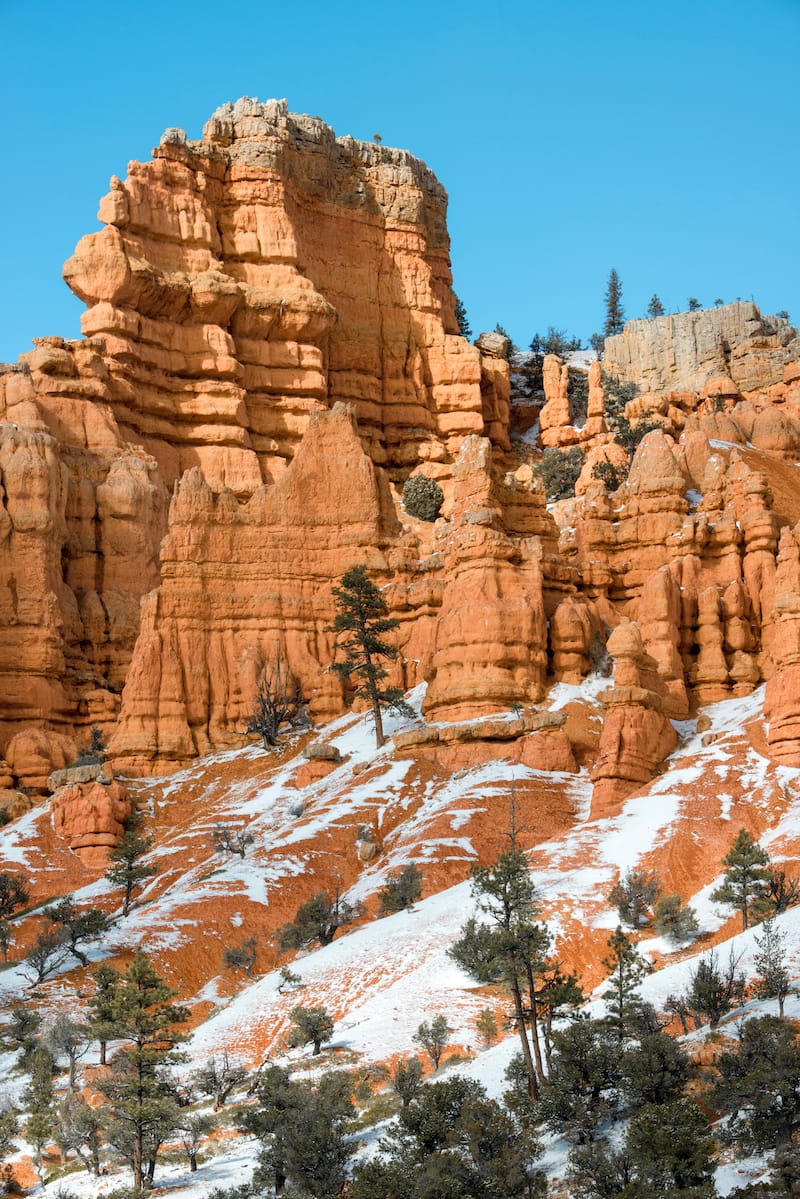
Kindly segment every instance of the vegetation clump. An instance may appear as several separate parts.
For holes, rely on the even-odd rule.
[[[413,475],[404,483],[402,498],[404,509],[413,517],[428,522],[436,521],[445,498],[442,489],[436,481],[423,475]]]
[[[548,502],[553,502],[574,496],[576,483],[583,467],[584,457],[583,451],[578,445],[565,450],[551,447],[544,450],[542,458],[534,469],[544,486]]]

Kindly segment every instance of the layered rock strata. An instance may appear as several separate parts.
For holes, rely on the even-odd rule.
[[[112,731],[140,629],[143,639],[131,678],[139,695],[155,600],[139,604],[161,582],[160,545],[167,531],[168,492],[192,470],[196,494],[224,496],[218,522],[225,528],[232,496],[242,503],[283,477],[314,417],[345,401],[356,413],[360,446],[398,484],[420,467],[446,485],[465,435],[485,435],[500,453],[508,446],[508,369],[505,360],[479,350],[457,335],[449,265],[445,191],[425,165],[405,152],[337,137],[321,120],[289,114],[285,103],[243,100],[215,112],[198,142],[168,129],[151,163],[131,163],[126,181],[115,178],[99,209],[103,230],[82,239],[63,271],[70,288],[87,304],[82,342],[46,338],[0,375],[0,479],[3,501],[0,536],[0,750],[31,725],[52,741],[40,765],[15,777],[32,787],[61,762],[60,735],[87,741],[89,724]],[[169,726],[192,679],[176,681],[170,701],[167,663],[151,670],[152,709],[162,714],[164,745],[195,745]],[[285,612],[297,601],[277,594],[259,627],[262,644],[284,629]],[[205,691],[191,703],[190,727],[199,727],[193,705],[210,703],[200,724],[217,728],[217,708]],[[189,621],[215,623],[204,593]],[[329,540],[334,540],[343,512],[330,511]],[[179,538],[187,504],[174,508]],[[228,550],[234,563],[237,549],[227,528]]]
[[[642,389],[624,410],[629,421],[657,420],[632,457],[612,438],[599,363],[588,367],[588,412],[580,428],[570,422],[569,366],[552,355],[545,360],[541,444],[586,451],[576,498],[548,509],[540,484],[510,442],[508,342],[496,333],[471,344],[458,336],[449,267],[445,192],[425,165],[405,152],[337,137],[321,120],[288,113],[285,103],[244,100],[217,110],[197,142],[169,129],[149,164],[134,163],[100,203],[102,230],[81,240],[64,273],[87,306],[80,342],[47,337],[0,375],[0,741],[5,788],[42,789],[53,768],[66,766],[95,723],[107,733],[119,766],[144,773],[167,770],[243,734],[260,666],[280,649],[318,720],[338,714],[352,698],[332,673],[332,585],[352,564],[366,564],[399,624],[392,682],[407,688],[426,680],[425,717],[443,727],[537,704],[554,679],[576,684],[610,655],[617,661],[596,768],[596,803],[607,807],[649,777],[673,744],[668,718],[684,718],[697,703],[744,693],[770,677],[771,744],[788,760],[795,751],[792,548],[786,536],[776,568],[780,530],[800,520],[800,496],[792,466],[800,450],[800,344],[793,328],[745,303],[629,325],[606,345],[604,369]],[[561,729],[544,725],[517,737],[519,758],[538,769],[573,769],[573,748]],[[441,519],[429,526],[403,512],[399,491],[410,473],[438,479],[446,494]],[[592,469],[603,459],[627,476],[611,494]],[[437,733],[436,754],[456,743]],[[481,723],[487,745],[503,744]]]

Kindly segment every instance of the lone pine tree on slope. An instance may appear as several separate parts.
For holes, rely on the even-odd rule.
[[[333,663],[333,669],[344,682],[354,675],[362,682],[354,694],[370,703],[375,726],[376,745],[379,749],[385,742],[381,710],[384,706],[404,715],[413,715],[413,710],[406,704],[398,687],[381,687],[388,674],[381,663],[382,659],[393,661],[398,657],[398,649],[382,637],[397,627],[400,621],[386,615],[388,609],[380,590],[369,578],[365,566],[354,566],[343,575],[340,586],[332,588],[338,611],[330,630],[337,634],[337,647],[345,652],[344,662]]]

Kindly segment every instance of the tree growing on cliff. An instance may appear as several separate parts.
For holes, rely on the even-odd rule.
[[[177,1109],[167,1072],[168,1065],[180,1059],[174,1048],[184,1038],[177,1027],[189,1018],[189,1009],[171,1004],[174,993],[155,972],[146,954],[139,950],[124,974],[108,972],[106,1006],[111,1039],[124,1041],[124,1048],[114,1059],[110,1077],[102,1082],[102,1088],[110,1102],[109,1140],[131,1161],[135,1188],[142,1189],[147,1164],[147,1180],[152,1183],[156,1153],[164,1136],[175,1127]]]
[[[608,279],[605,296],[605,319],[603,329],[604,339],[623,332],[625,320],[624,309],[622,303],[622,286],[616,269],[611,269]]]
[[[663,304],[658,295],[655,292],[648,303],[647,312],[648,317],[653,318],[664,315],[665,311]]]
[[[79,945],[99,939],[109,929],[109,922],[105,912],[98,908],[79,909],[74,902],[71,895],[67,895],[57,903],[45,909],[43,915],[56,931],[61,931],[64,943],[72,954],[84,967],[88,965],[88,958]]]
[[[766,852],[745,828],[741,828],[729,852],[723,859],[723,864],[727,867],[721,884],[711,894],[712,901],[736,908],[741,912],[743,931],[748,928],[751,918],[759,919],[769,910],[769,887],[770,881],[769,858]]]
[[[352,904],[342,898],[337,887],[333,895],[326,891],[320,891],[308,899],[297,911],[293,920],[278,930],[278,942],[280,951],[304,948],[317,941],[322,948],[330,944],[339,928],[351,923],[363,915],[364,909],[360,903]]]
[[[431,1061],[434,1071],[438,1070],[441,1059],[450,1037],[452,1030],[443,1014],[439,1012],[430,1022],[426,1020],[421,1022],[412,1038],[412,1040],[424,1049]]]
[[[19,876],[3,871],[0,875],[0,920],[6,920],[14,917],[17,909],[27,903],[29,897],[26,885]]]
[[[262,667],[257,680],[252,712],[246,730],[247,734],[258,734],[262,739],[262,745],[265,750],[281,751],[281,738],[285,725],[291,729],[302,727],[307,721],[306,710],[299,682],[282,661],[279,646],[272,662]]]
[[[379,894],[380,906],[380,915],[386,915],[411,909],[422,893],[422,872],[415,863],[411,863],[387,876],[384,887]]]
[[[124,888],[123,896],[122,915],[126,917],[129,913],[134,887],[158,873],[157,867],[145,864],[139,860],[152,848],[153,838],[141,835],[135,822],[127,828],[118,844],[109,855],[112,864],[104,877],[114,885]]]
[[[307,1007],[301,1005],[294,1007],[290,1013],[290,1018],[294,1026],[289,1035],[288,1042],[291,1047],[298,1047],[309,1043],[313,1045],[313,1056],[319,1056],[323,1044],[331,1040],[333,1034],[334,1024],[332,1019],[326,1009],[320,1006]]]
[[[382,717],[382,707],[407,715],[414,715],[413,710],[405,703],[400,688],[382,686],[388,674],[382,664],[382,660],[395,661],[398,656],[397,647],[385,640],[385,634],[398,627],[399,621],[387,615],[388,609],[380,590],[369,578],[365,566],[354,566],[342,576],[340,586],[332,588],[338,613],[328,630],[337,634],[337,648],[344,651],[344,661],[333,663],[333,669],[345,683],[354,675],[360,682],[354,694],[370,703],[375,727],[376,747],[385,745]]]
[[[636,929],[649,918],[649,913],[661,890],[661,884],[658,875],[651,871],[629,869],[614,886],[609,893],[608,900],[617,910],[621,922],[632,928]]]
[[[455,299],[455,315],[460,334],[467,339],[471,339],[472,335],[472,330],[470,325],[466,307],[460,298],[456,294]]]

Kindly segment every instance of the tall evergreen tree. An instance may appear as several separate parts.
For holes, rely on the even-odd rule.
[[[53,1140],[55,1117],[55,1097],[52,1080],[53,1072],[53,1061],[51,1056],[45,1049],[38,1049],[32,1055],[27,1066],[30,1082],[23,1095],[27,1116],[25,1136],[34,1148],[33,1158],[36,1170],[41,1184],[44,1177],[44,1146]]]
[[[512,839],[512,848],[502,853],[491,865],[472,868],[472,891],[479,908],[488,919],[488,924],[471,919],[462,927],[461,936],[449,952],[457,963],[480,982],[502,982],[510,992],[514,1006],[514,1016],[528,1078],[531,1098],[538,1096],[537,1071],[526,1026],[526,1017],[535,1018],[535,1009],[525,1009],[524,997],[527,979],[527,957],[532,947],[531,928],[538,906],[535,888],[524,853],[515,847]],[[537,1029],[534,1024],[532,1031],[538,1059],[539,1051]]]
[[[738,1048],[722,1055],[718,1063],[720,1078],[714,1097],[714,1105],[731,1111],[730,1138],[747,1149],[766,1150],[791,1146],[800,1131],[800,1041],[792,1024],[775,1016],[748,1019],[741,1028]]]
[[[455,299],[455,314],[460,334],[469,340],[472,336],[472,332],[467,312],[466,307],[460,298],[456,294]]]
[[[258,1089],[256,1106],[245,1110],[242,1117],[243,1128],[261,1140],[262,1148],[254,1181],[257,1186],[268,1186],[275,1196],[280,1196],[288,1185],[294,1194],[309,1196],[313,1199],[336,1199],[342,1192],[347,1178],[346,1169],[347,1161],[356,1144],[345,1136],[347,1125],[353,1114],[350,1080],[340,1073],[324,1075],[317,1084],[291,1080],[287,1070],[272,1065],[264,1074]]]
[[[398,656],[397,647],[385,640],[384,635],[398,627],[399,621],[386,615],[388,608],[380,590],[369,578],[365,566],[354,566],[343,575],[340,586],[332,589],[338,611],[330,630],[337,634],[337,646],[345,651],[345,661],[333,664],[333,669],[344,682],[354,675],[360,682],[355,694],[371,704],[377,748],[385,743],[382,718],[382,706],[408,715],[412,711],[403,699],[400,688],[382,686],[388,674],[381,660],[394,661]]]
[[[791,979],[786,961],[785,934],[776,925],[773,919],[768,919],[763,924],[760,938],[757,934],[755,938],[758,949],[755,959],[757,974],[755,981],[755,993],[759,998],[770,999],[777,999],[779,1014],[783,1018],[785,1000],[791,989]]]
[[[748,928],[751,917],[759,918],[769,910],[769,887],[771,877],[768,854],[745,828],[741,828],[730,850],[723,860],[723,864],[727,867],[721,884],[711,894],[711,900],[736,908],[741,913],[743,931]]]
[[[147,1160],[148,1178],[151,1182],[158,1145],[174,1124],[176,1108],[167,1072],[168,1065],[181,1059],[174,1046],[185,1039],[177,1027],[189,1018],[189,1009],[170,1003],[175,993],[156,973],[145,953],[138,951],[129,967],[113,984],[106,1008],[114,1039],[125,1042],[124,1047],[113,1062],[111,1076],[103,1082],[102,1088],[109,1099],[111,1114],[110,1139],[131,1161],[135,1187],[142,1188]]]
[[[134,888],[139,884],[158,873],[157,866],[144,864],[140,859],[149,851],[153,843],[152,837],[142,836],[134,826],[127,829],[118,843],[110,853],[109,858],[112,863],[105,876],[112,884],[123,888],[122,916],[127,916],[129,912]]]
[[[608,985],[602,996],[606,1003],[607,1011],[606,1020],[618,1044],[622,1043],[630,1033],[643,1004],[638,994],[638,988],[645,973],[645,963],[622,928],[619,925],[608,941],[608,954],[601,962],[609,972]]]
[[[623,332],[625,317],[622,301],[622,286],[616,269],[611,269],[609,276],[605,296],[605,308],[606,312],[603,333],[604,339]]]

